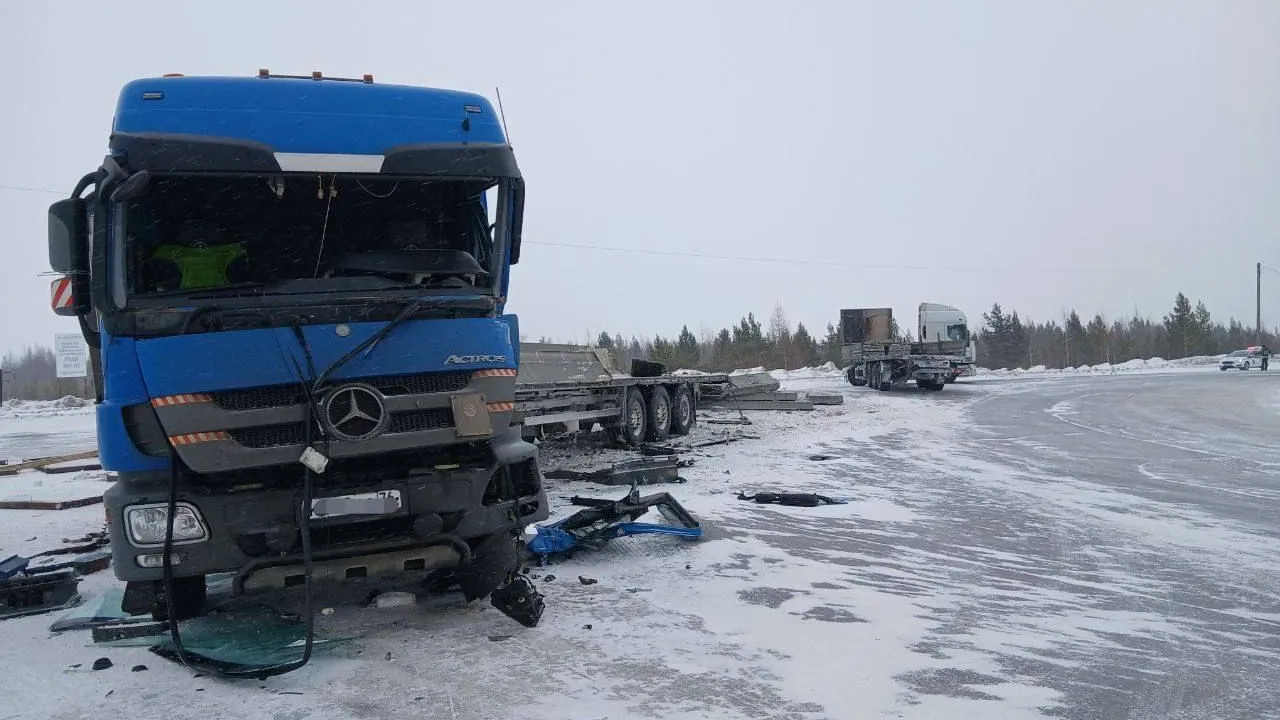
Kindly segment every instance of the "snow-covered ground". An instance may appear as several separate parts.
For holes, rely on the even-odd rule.
[[[356,642],[317,656],[301,671],[262,682],[229,682],[199,677],[140,648],[96,648],[86,633],[49,634],[53,614],[3,621],[0,718],[75,718],[108,714],[144,718],[264,717],[310,719],[361,717],[467,718],[941,718],[1108,717],[1104,705],[1082,707],[1053,676],[1082,674],[1077,687],[1107,684],[1089,673],[1089,652],[1172,638],[1202,644],[1198,628],[1170,620],[1162,583],[1137,579],[1139,557],[1166,557],[1172,546],[1179,567],[1194,560],[1198,532],[1214,540],[1212,548],[1243,548],[1250,535],[1167,502],[1130,503],[1123,490],[1099,491],[1091,479],[1067,479],[1038,472],[1010,450],[1047,447],[1034,436],[1018,437],[1019,415],[1004,415],[1015,432],[974,431],[972,412],[1010,397],[1037,397],[1037,386],[1060,388],[1059,398],[1034,414],[1062,424],[1069,439],[1094,437],[1071,403],[1104,386],[1126,403],[1122,384],[1075,376],[1076,384],[961,380],[941,393],[876,392],[848,386],[835,366],[773,372],[789,390],[843,393],[847,402],[806,412],[747,412],[751,425],[711,423],[740,417],[734,410],[703,410],[693,440],[746,433],[751,439],[682,452],[685,482],[645,490],[670,492],[701,520],[707,536],[695,542],[660,536],[629,537],[534,572],[549,608],[539,628],[525,629],[483,604],[466,605],[454,597],[423,597],[417,606],[375,609],[341,596],[322,598],[318,629],[329,636],[360,636]],[[0,556],[31,553],[102,528],[101,505],[55,512],[0,510]],[[81,450],[94,422],[83,409],[31,409],[25,416],[0,415],[0,452],[16,458],[38,455],[28,447]],[[543,469],[595,469],[635,455],[578,441],[543,445]],[[848,504],[810,508],[759,505],[736,499],[738,491],[810,491],[848,499]],[[627,490],[583,482],[547,481],[555,519],[573,512],[569,496],[621,497]],[[12,493],[31,492],[54,476],[27,473],[0,481]],[[90,595],[117,585],[109,571],[85,578],[81,591]],[[1168,717],[1184,700],[1155,698],[1147,717]],[[1257,554],[1273,546],[1259,542],[1232,561],[1253,572]],[[1130,369],[1130,384],[1195,378],[1141,378],[1168,368]],[[1211,379],[1264,386],[1271,379],[1241,372]],[[1259,618],[1255,604],[1239,602],[1227,612]],[[115,667],[97,673],[87,669],[98,657],[110,657]],[[1168,485],[1170,471],[1148,462],[1143,468]],[[1140,613],[1124,606],[1134,598],[1152,604]],[[103,483],[90,473],[66,483]]]

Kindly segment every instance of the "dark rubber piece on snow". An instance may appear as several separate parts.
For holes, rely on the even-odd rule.
[[[98,671],[111,668],[113,665],[112,661],[108,658],[103,657],[95,660],[92,666],[92,670]]]
[[[490,598],[492,606],[526,627],[536,627],[545,609],[544,599],[527,576],[517,574],[506,584],[494,591]]]

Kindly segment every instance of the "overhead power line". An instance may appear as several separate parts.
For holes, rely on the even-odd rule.
[[[60,195],[67,195],[67,191],[60,191],[44,188],[4,184],[0,184],[0,189],[15,191],[39,193],[46,193]]]

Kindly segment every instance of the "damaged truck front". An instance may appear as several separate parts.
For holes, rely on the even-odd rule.
[[[232,572],[239,593],[337,580],[439,571],[452,572],[469,599],[488,595],[516,569],[518,529],[548,516],[535,449],[508,428],[514,406],[519,344],[516,317],[503,314],[511,267],[519,258],[524,181],[490,102],[477,95],[356,80],[274,76],[263,70],[256,78],[168,77],[132,81],[120,92],[106,160],[50,209],[49,244],[54,312],[77,317],[92,353],[100,460],[119,477],[104,499],[116,575],[126,582],[125,611],[190,617],[203,611],[207,575]]]

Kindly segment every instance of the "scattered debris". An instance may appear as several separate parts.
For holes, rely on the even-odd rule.
[[[0,619],[4,619],[26,615],[37,614],[73,606],[81,601],[78,591],[79,577],[74,570],[67,569],[55,572],[35,575],[17,575],[0,581]]]
[[[726,444],[738,441],[752,439],[760,439],[760,436],[743,433],[733,435],[727,435],[715,438],[699,441],[690,445],[691,448],[695,448]]]
[[[739,418],[716,418],[703,420],[708,424],[741,425],[751,425],[752,423],[749,419],[745,417]]]
[[[132,667],[130,672],[138,672],[147,671],[148,669],[146,665],[139,664]]]
[[[100,463],[85,463],[76,465],[47,465],[39,466],[35,469],[47,474],[66,474],[76,472],[99,471],[103,469]]]
[[[233,674],[244,677],[296,662],[301,657],[306,635],[306,622],[296,615],[282,613],[266,605],[245,605],[218,609],[183,622],[181,636],[182,648],[187,666],[204,674]],[[174,646],[170,634],[144,641],[152,653],[174,662],[183,663]],[[357,639],[353,637],[324,638],[317,632],[313,640],[313,653],[319,653]],[[141,641],[125,641],[120,644],[141,645]]]
[[[592,630],[594,625],[590,624],[586,624],[581,627],[586,630]]]
[[[660,445],[649,443],[641,444],[640,451],[643,456],[672,456],[677,454],[677,449],[669,445]]]
[[[131,617],[122,611],[123,588],[115,587],[97,595],[89,596],[83,602],[57,618],[50,626],[50,632],[61,632],[81,630],[100,625],[125,622]]]
[[[808,457],[809,461],[824,461],[837,458],[836,456],[823,454],[815,454]]]
[[[165,621],[145,621],[97,625],[90,628],[92,638],[95,643],[113,643],[124,640],[131,640],[139,638],[151,638],[160,636],[169,631],[169,623]]]
[[[684,466],[676,455],[665,455],[660,457],[644,457],[615,464],[610,467],[588,472],[565,470],[555,470],[544,472],[544,478],[551,479],[584,480],[606,485],[644,485],[687,482],[678,473],[679,468]]]
[[[553,574],[549,574],[544,578],[544,582],[551,582],[555,580],[556,576]]]
[[[528,543],[529,550],[544,561],[548,556],[568,553],[579,547],[596,548],[613,539],[628,535],[651,534],[665,534],[692,539],[700,538],[703,533],[700,523],[667,492],[641,497],[634,485],[626,497],[616,501],[603,499],[575,497],[571,498],[571,504],[587,508],[553,524],[539,527],[535,536]],[[652,508],[656,508],[670,524],[652,524],[634,522]]]
[[[597,584],[598,580],[584,576],[579,576],[578,578],[579,582],[583,585],[590,585]]]
[[[326,616],[333,615],[335,611],[333,607],[326,607],[321,610],[321,614]]]
[[[30,459],[18,464],[0,466],[0,476],[14,475],[24,470],[41,468],[50,465],[54,465],[70,461],[94,458],[98,456],[98,450],[90,450],[71,454],[53,457]]]
[[[775,493],[767,492],[748,495],[739,491],[738,500],[752,500],[760,504],[777,504],[791,506],[812,507],[824,504],[836,505],[848,503],[846,499],[829,497],[810,493]]]
[[[110,668],[114,665],[109,658],[103,657],[94,661],[92,668],[95,671],[105,670]]]
[[[81,507],[102,502],[102,496],[98,495],[79,499],[59,501],[13,500],[0,500],[0,509],[33,510],[61,510]]]
[[[780,391],[780,383],[767,372],[761,372],[732,376],[726,384],[702,386],[702,404],[709,406],[719,406],[742,410],[813,410],[815,404],[807,399],[802,399],[797,392]]]
[[[501,642],[512,639],[513,636],[509,635],[491,635],[487,637],[490,641],[497,642]]]
[[[29,559],[24,557],[13,555],[0,562],[0,580],[6,580],[25,570],[29,563]]]
[[[490,604],[501,612],[527,627],[536,627],[545,609],[545,604],[541,595],[527,576],[516,573],[506,583],[490,594]]]
[[[814,393],[810,392],[805,396],[809,402],[815,405],[842,405],[844,402],[844,395],[840,394],[836,394]]]

